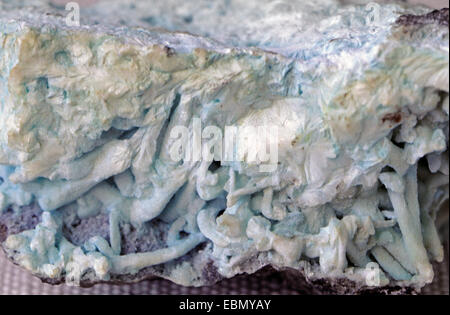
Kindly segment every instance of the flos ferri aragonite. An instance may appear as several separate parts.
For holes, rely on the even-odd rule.
[[[335,292],[404,292],[417,290],[434,280],[432,261],[443,261],[443,250],[436,225],[437,212],[448,198],[449,68],[448,9],[437,11],[401,3],[366,3],[362,1],[223,1],[103,1],[81,9],[79,25],[68,24],[67,11],[44,1],[1,1],[0,22],[0,242],[7,256],[15,263],[49,283],[88,285],[100,282],[125,283],[158,276],[186,286],[203,286],[244,273],[254,273],[266,266],[295,273],[307,284],[324,283]]]

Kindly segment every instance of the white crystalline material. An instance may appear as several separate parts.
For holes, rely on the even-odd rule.
[[[174,261],[206,242],[202,260],[213,260],[221,276],[230,277],[242,272],[252,272],[268,264],[304,270],[309,278],[347,278],[364,286],[374,261],[385,271],[377,285],[423,286],[434,278],[429,258],[439,261],[444,257],[433,221],[437,210],[448,197],[448,27],[438,23],[403,25],[395,23],[402,14],[428,14],[426,8],[409,8],[398,4],[366,5],[342,5],[337,1],[194,1],[152,1],[110,1],[83,9],[81,28],[67,27],[63,18],[38,13],[43,8],[14,10],[12,3],[0,16],[0,160],[0,174],[4,181],[0,187],[0,209],[28,204],[35,200],[45,212],[37,228],[9,237],[3,246],[18,264],[43,277],[56,278],[67,272],[66,280],[79,283],[90,269],[90,281],[107,280],[111,275],[136,273],[143,268]],[[278,127],[278,163],[275,172],[258,172],[258,163],[223,162],[214,170],[209,162],[174,162],[170,157],[170,129],[185,125],[194,134],[196,118],[205,126],[249,126],[274,125]],[[81,247],[71,244],[61,233],[64,214],[72,211],[82,220],[103,212],[109,216],[109,241],[97,235]],[[167,227],[167,245],[152,252],[121,254],[121,233],[130,225],[138,230],[155,220]],[[164,277],[186,285],[203,285],[200,266],[187,261],[165,265]],[[187,31],[191,34],[142,27],[158,26],[172,31]],[[250,266],[245,262],[256,257],[259,265]],[[106,26],[125,23],[123,27]],[[428,162],[419,164],[424,156]]]

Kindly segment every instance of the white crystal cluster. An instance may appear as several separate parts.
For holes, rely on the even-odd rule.
[[[448,27],[437,23],[406,25],[395,23],[401,14],[425,14],[430,10],[394,4],[345,5],[335,0],[307,1],[191,1],[169,0],[152,3],[145,1],[107,1],[81,10],[81,27],[70,27],[56,14],[44,14],[52,8],[43,5],[27,10],[3,1],[7,8],[0,15],[0,177],[0,206],[2,211],[36,202],[44,212],[38,227],[7,238],[3,247],[17,263],[39,276],[56,279],[63,276],[69,282],[108,280],[112,275],[134,274],[146,267],[165,264],[164,277],[186,285],[202,285],[201,273],[205,262],[210,259],[223,277],[254,271],[266,265],[303,270],[310,279],[345,278],[365,285],[372,262],[381,268],[379,286],[390,284],[420,287],[434,279],[431,261],[442,261],[443,251],[434,222],[438,209],[448,197],[448,157],[449,85]],[[226,126],[277,125],[280,131],[278,166],[275,172],[261,173],[256,165],[243,162],[174,162],[170,157],[170,129],[180,125],[192,130],[193,118],[200,118],[204,125]],[[128,226],[138,230],[150,221],[168,225],[166,246],[149,252],[121,254],[121,243]],[[71,243],[63,236],[64,215],[71,211],[81,220],[103,213],[109,216],[109,238],[93,237],[80,247]],[[175,261],[194,250],[201,251],[201,261]]]

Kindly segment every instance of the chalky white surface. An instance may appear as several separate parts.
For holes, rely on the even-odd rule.
[[[212,287],[190,288],[179,286],[171,282],[164,280],[143,281],[143,282],[131,285],[97,285],[88,289],[63,285],[55,286],[44,284],[38,279],[23,271],[18,267],[7,261],[3,253],[0,253],[0,295],[92,295],[90,294],[101,295],[156,294],[169,294],[174,295],[191,294],[195,295],[224,294],[280,294],[284,295],[289,294],[299,294],[296,290],[290,289],[287,283],[281,279],[275,278],[237,278],[223,281],[219,284]],[[449,295],[449,274],[448,243],[446,249],[445,262],[436,266],[435,273],[436,271],[435,281],[430,285],[424,288],[422,293],[427,294],[438,294]],[[410,0],[410,2],[417,3],[424,3],[435,8],[449,7],[449,0]],[[83,4],[96,1],[94,0],[83,0],[78,3]],[[69,1],[61,0],[55,0],[55,2],[64,3]]]

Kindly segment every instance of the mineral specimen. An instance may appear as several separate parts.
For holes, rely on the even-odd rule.
[[[47,282],[89,285],[100,282],[128,282],[156,276],[189,286],[207,285],[243,273],[253,273],[265,266],[296,273],[307,283],[325,283],[338,292],[418,290],[433,279],[432,261],[442,261],[444,253],[435,224],[437,211],[448,197],[449,69],[448,9],[437,11],[397,3],[366,3],[362,1],[229,1],[108,1],[81,8],[79,26],[68,23],[68,10],[42,1],[2,1],[0,18],[0,241],[9,259]]]

